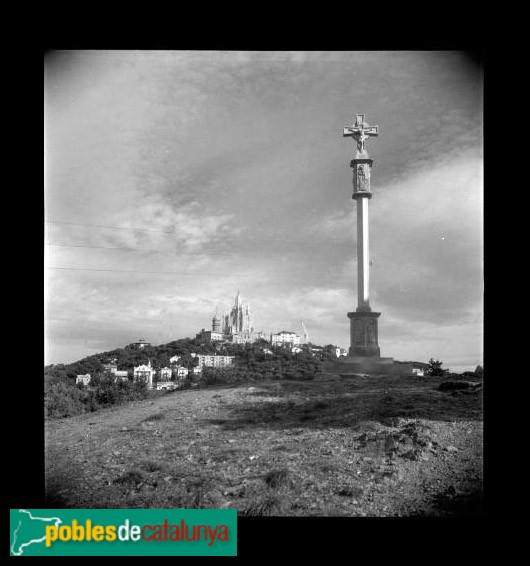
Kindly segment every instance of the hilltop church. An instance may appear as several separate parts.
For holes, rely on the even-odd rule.
[[[217,311],[212,320],[212,330],[207,330],[203,329],[197,334],[197,338],[204,339],[212,342],[219,341],[225,341],[235,343],[253,343],[260,339],[265,339],[265,334],[262,332],[255,332],[252,325],[252,320],[250,307],[248,304],[244,304],[240,292],[238,291],[234,304],[231,310],[219,317]]]

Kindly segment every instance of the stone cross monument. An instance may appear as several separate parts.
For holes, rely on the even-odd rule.
[[[357,143],[357,151],[355,157],[349,164],[353,169],[353,198],[357,203],[357,258],[358,280],[358,304],[356,312],[351,312],[347,315],[350,320],[350,341],[349,356],[360,361],[367,358],[374,359],[380,358],[380,349],[378,343],[378,318],[381,313],[372,311],[369,302],[369,239],[368,204],[372,196],[370,188],[370,176],[373,160],[369,157],[366,147],[366,141],[373,136],[378,136],[378,126],[371,126],[366,123],[363,114],[357,114],[355,124],[344,128],[343,137],[352,137]]]
[[[370,264],[369,253],[368,204],[372,196],[370,185],[370,178],[373,161],[369,156],[366,147],[366,141],[371,137],[378,136],[378,126],[371,126],[365,122],[364,114],[357,114],[355,124],[343,128],[343,136],[352,138],[356,141],[357,149],[355,158],[349,163],[353,170],[353,197],[357,206],[357,255],[358,277],[358,305],[356,311],[347,313],[350,323],[350,346],[348,356],[324,363],[322,367],[323,373],[329,375],[349,376],[361,373],[377,374],[412,375],[413,371],[412,363],[394,362],[394,358],[381,358],[378,342],[378,318],[381,313],[372,311],[370,306],[369,283],[369,270]]]

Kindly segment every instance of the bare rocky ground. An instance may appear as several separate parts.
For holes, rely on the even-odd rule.
[[[237,508],[240,515],[311,516],[479,516],[482,506],[482,387],[452,391],[439,391],[440,378],[408,378],[372,376],[299,382],[287,381],[246,384],[242,386],[170,392],[151,399],[95,413],[46,422],[46,490],[49,507],[84,508]]]

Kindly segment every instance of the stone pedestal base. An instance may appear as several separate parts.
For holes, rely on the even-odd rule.
[[[350,340],[349,357],[354,358],[369,358],[380,359],[380,349],[378,345],[378,318],[381,313],[369,311],[357,311],[346,314],[350,320]]]

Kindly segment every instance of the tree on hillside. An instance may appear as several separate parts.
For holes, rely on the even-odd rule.
[[[72,380],[69,376],[69,369],[63,364],[58,364],[46,367],[44,372],[45,384],[49,384],[63,382],[68,382]]]
[[[45,414],[49,417],[69,417],[84,412],[84,406],[83,401],[86,396],[86,394],[78,388],[69,384],[62,382],[56,382],[48,385],[45,392]]]
[[[435,361],[432,357],[428,363],[427,375],[436,376],[442,376],[445,374],[446,370],[442,369],[442,367],[443,363],[438,360]]]
[[[337,356],[336,355],[336,348],[333,344],[329,344],[325,346],[324,345],[320,359],[324,361],[332,361],[336,360]]]

